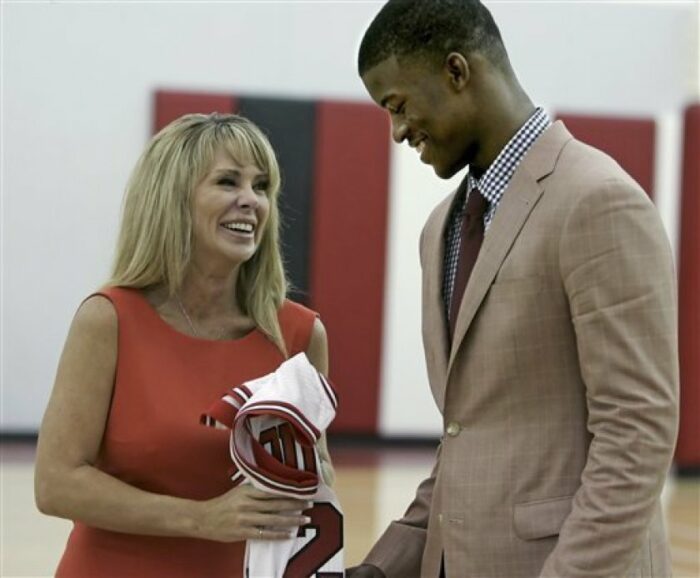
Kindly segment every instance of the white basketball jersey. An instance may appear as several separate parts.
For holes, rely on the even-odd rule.
[[[265,492],[312,501],[314,507],[303,512],[312,522],[299,528],[296,536],[287,540],[249,540],[246,545],[245,578],[342,578],[344,574],[343,535],[343,514],[334,491],[323,482],[320,460],[315,444],[335,416],[337,397],[331,385],[310,363],[304,354],[300,353],[283,363],[275,372],[233,388],[212,406],[202,418],[204,425],[231,428],[230,450],[234,466],[231,477],[235,485],[246,482]]]

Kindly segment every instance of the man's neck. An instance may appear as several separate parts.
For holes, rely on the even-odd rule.
[[[537,109],[527,96],[525,96],[512,105],[504,108],[500,113],[495,116],[492,122],[493,129],[488,133],[487,138],[477,156],[469,168],[471,174],[478,179],[485,173],[507,144]]]

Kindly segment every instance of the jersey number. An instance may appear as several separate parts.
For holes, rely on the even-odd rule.
[[[317,578],[342,578],[342,572],[319,572],[319,570],[343,548],[343,516],[330,502],[318,502],[310,509],[303,513],[311,518],[310,523],[299,528],[297,536],[301,538],[305,537],[307,530],[314,529],[316,535],[290,559],[282,578],[305,578],[313,576]]]

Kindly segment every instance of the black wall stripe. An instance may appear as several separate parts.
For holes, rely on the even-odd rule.
[[[283,222],[282,235],[282,244],[287,272],[293,286],[289,297],[304,304],[309,304],[309,262],[313,204],[313,188],[316,104],[312,101],[290,100],[245,97],[238,100],[238,112],[256,123],[267,135],[277,154],[282,173],[282,193],[280,199],[280,208]]]

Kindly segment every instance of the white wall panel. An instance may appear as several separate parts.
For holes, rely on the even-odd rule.
[[[460,173],[448,181],[438,179],[431,167],[420,162],[417,152],[405,145],[393,149],[391,162],[388,259],[387,280],[386,284],[380,417],[380,432],[386,435],[409,436],[422,436],[439,434],[441,430],[441,419],[428,385],[421,333],[421,274],[419,256],[419,238],[423,225],[434,207],[458,185],[465,172]]]

